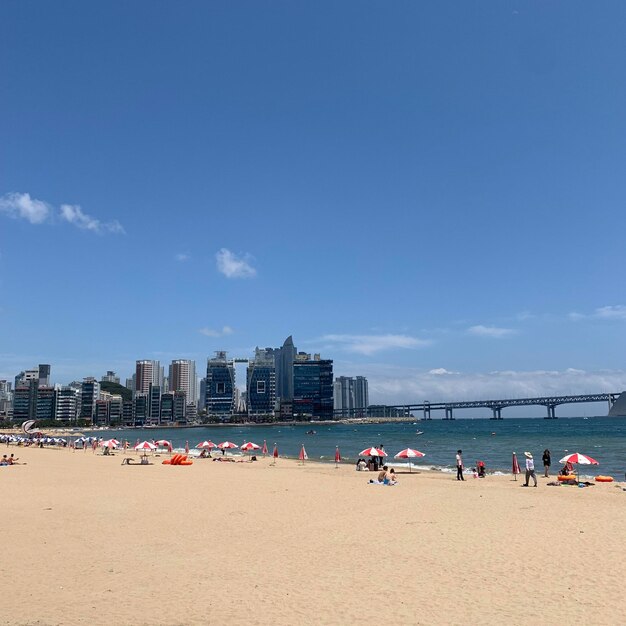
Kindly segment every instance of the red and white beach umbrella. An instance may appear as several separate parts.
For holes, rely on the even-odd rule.
[[[160,447],[164,447],[170,449],[171,449],[172,445],[170,441],[163,439],[156,441],[155,444]]]
[[[149,441],[143,441],[134,446],[135,451],[136,450],[156,450],[157,446],[151,442]]]
[[[584,455],[580,453],[572,453],[562,458],[559,462],[564,464],[568,462],[570,463],[590,465],[599,465],[599,462],[592,458],[588,456]]]
[[[521,473],[521,472],[517,457],[515,452],[513,452],[512,455],[512,472],[514,476],[515,480],[517,480],[517,475]]]
[[[394,454],[394,458],[398,458],[407,459],[424,457],[426,454],[414,449],[408,448],[403,450],[402,450],[395,455]],[[409,462],[409,468],[410,474],[412,471],[412,466]]]
[[[418,450],[407,448],[397,453],[393,458],[416,458],[423,457],[426,455]]]
[[[277,445],[275,442],[272,455],[274,459],[277,459],[279,456]]]
[[[196,448],[201,449],[212,449],[216,447],[216,444],[209,440],[205,440],[205,441],[199,443],[196,447]]]
[[[119,443],[120,442],[115,439],[108,439],[110,440],[105,440],[99,443],[99,446],[104,447],[112,448],[116,448]]]
[[[267,444],[265,439],[263,443],[262,451],[261,451],[264,456],[266,456],[268,453],[268,449]]]
[[[383,450],[373,447],[371,447],[364,450],[359,453],[359,456],[371,456],[386,457],[387,455]]]
[[[299,454],[299,460],[303,462],[309,459],[305,449],[304,445],[303,443]]]
[[[259,450],[260,446],[252,442],[246,442],[248,443],[244,443],[241,447],[241,450],[246,451]]]
[[[234,449],[239,447],[234,443],[227,441],[220,443],[216,446],[221,450],[230,449]]]
[[[598,461],[586,455],[579,453],[572,453],[562,458],[559,462],[564,464],[569,463],[574,464],[595,465],[599,465]]]
[[[341,462],[342,460],[338,445],[337,447],[336,445],[335,458],[335,464],[337,464]]]

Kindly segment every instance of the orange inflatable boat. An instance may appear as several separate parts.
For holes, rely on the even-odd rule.
[[[596,476],[595,479],[596,482],[613,482],[613,477],[609,476]]]

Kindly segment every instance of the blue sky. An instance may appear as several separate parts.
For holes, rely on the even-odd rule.
[[[11,0],[0,8],[0,378],[40,362],[50,362],[56,383],[116,369],[124,379],[138,358],[196,358],[199,368],[217,348],[248,357],[255,346],[277,346],[291,333],[298,348],[334,358],[336,374],[369,376],[372,401],[391,402],[563,392],[614,391],[626,388],[623,354],[626,325],[624,282],[626,83],[626,6],[621,2],[406,2],[34,2]]]

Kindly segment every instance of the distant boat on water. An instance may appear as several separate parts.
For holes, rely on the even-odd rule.
[[[419,430],[417,432],[416,430],[416,435],[420,435],[424,434],[424,432]]]

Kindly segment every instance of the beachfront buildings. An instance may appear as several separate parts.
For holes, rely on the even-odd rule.
[[[319,354],[315,354],[313,358],[307,353],[298,353],[293,364],[293,397],[292,410],[294,419],[307,419],[311,418],[328,419],[333,419],[333,360],[322,360]]]
[[[184,392],[187,399],[187,404],[195,404],[198,398],[197,387],[197,382],[195,361],[186,359],[179,359],[172,361],[169,367],[169,391],[174,392]]]
[[[362,376],[352,377],[341,376],[336,378],[333,387],[334,409],[336,417],[365,417],[369,402],[368,393],[368,383],[366,378]]]
[[[250,417],[266,416],[274,414],[276,399],[276,373],[275,354],[273,349],[262,349],[256,348],[254,358],[249,364],[247,370],[247,412]]]
[[[85,377],[81,387],[81,405],[79,417],[86,420],[93,420],[96,406],[96,401],[100,399],[100,384],[94,377]]]
[[[235,371],[233,362],[227,359],[227,353],[224,351],[217,351],[214,358],[207,359],[207,372],[205,382],[206,389],[205,406],[208,415],[216,417],[223,420],[229,419],[235,409]]]
[[[134,391],[142,393],[148,393],[151,385],[156,385],[162,388],[163,382],[163,369],[160,365],[160,361],[150,360],[136,360],[135,385]]]

